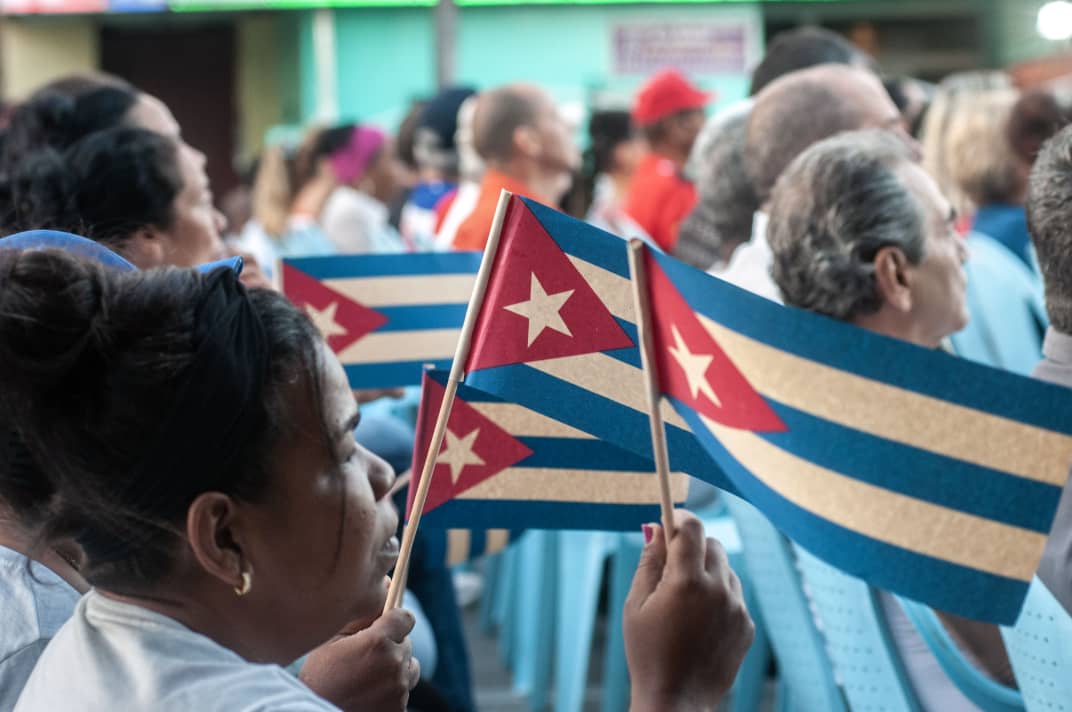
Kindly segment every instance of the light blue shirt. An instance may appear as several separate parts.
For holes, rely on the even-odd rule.
[[[12,710],[20,693],[46,646],[60,628],[71,617],[80,596],[73,588],[45,566],[35,563],[29,568],[27,557],[0,545],[0,712],[8,712]]]

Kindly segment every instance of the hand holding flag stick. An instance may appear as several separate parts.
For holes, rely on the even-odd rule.
[[[404,531],[398,558],[389,588],[385,605],[385,612],[398,607],[401,603],[414,542],[426,501],[440,450],[444,441],[447,425],[458,386],[465,376],[464,370],[468,357],[474,331],[487,288],[495,258],[506,213],[512,194],[503,189],[492,222],[487,244],[459,338],[449,377],[420,477],[418,486]]]
[[[637,322],[639,348],[648,400],[653,455],[660,488],[662,525],[668,548],[674,531],[673,499],[671,493],[669,462],[664,423],[660,409],[661,393],[657,377],[654,348],[652,319],[644,260],[645,243],[634,237],[629,241],[628,256]]]

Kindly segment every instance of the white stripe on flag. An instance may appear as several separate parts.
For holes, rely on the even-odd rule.
[[[476,274],[445,275],[415,275],[384,277],[327,279],[322,281],[326,286],[343,294],[357,302],[370,308],[400,306],[452,304],[468,304],[475,281]]]
[[[461,328],[448,329],[380,332],[373,332],[361,338],[338,355],[340,362],[345,365],[354,365],[370,363],[451,359],[454,355]]]

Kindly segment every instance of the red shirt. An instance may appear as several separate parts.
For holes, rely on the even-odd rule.
[[[458,228],[453,244],[454,250],[475,250],[482,251],[486,244],[502,188],[514,194],[529,197],[529,188],[519,181],[496,170],[488,169],[485,174],[480,187],[480,194],[472,212]]]
[[[671,160],[649,151],[640,162],[633,176],[624,206],[625,212],[636,221],[663,250],[671,252],[676,244],[679,223],[690,213],[697,203],[697,195],[693,184],[684,178]]]

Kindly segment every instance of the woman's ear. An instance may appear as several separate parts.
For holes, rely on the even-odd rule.
[[[246,558],[242,546],[243,535],[240,530],[240,521],[234,500],[227,495],[217,492],[208,492],[200,495],[192,502],[187,512],[186,529],[187,540],[197,562],[208,574],[233,587],[242,587],[243,573],[250,572],[251,564]]]
[[[881,301],[898,311],[906,313],[911,311],[913,304],[911,286],[912,277],[908,260],[901,249],[893,246],[887,246],[882,248],[877,252],[873,261],[876,287]]]
[[[127,259],[140,269],[144,270],[159,267],[165,265],[166,249],[166,236],[157,227],[150,226],[137,229],[123,245],[122,252]]]

